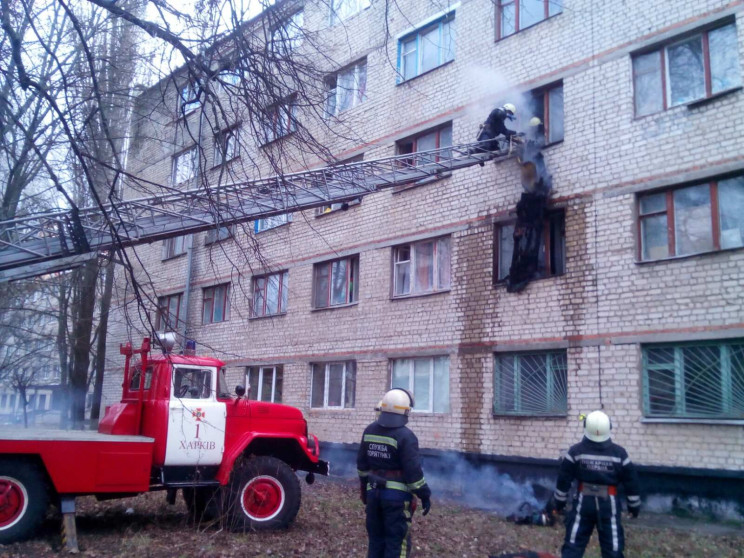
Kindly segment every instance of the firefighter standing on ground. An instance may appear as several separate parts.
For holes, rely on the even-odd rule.
[[[628,503],[628,510],[634,518],[638,516],[641,504],[637,474],[634,466],[624,448],[612,442],[610,438],[611,424],[609,417],[600,410],[589,414],[584,420],[584,438],[580,443],[571,447],[562,462],[554,495],[557,511],[565,507],[569,490],[574,479],[578,480],[578,489],[571,510],[566,519],[566,531],[561,558],[581,558],[596,525],[603,558],[623,558],[624,534],[621,522],[621,506],[617,496],[617,486],[623,484]]]
[[[396,388],[387,392],[380,402],[377,420],[365,428],[357,459],[357,466],[360,479],[361,498],[366,507],[366,525],[369,543],[367,558],[381,558],[406,557],[411,553],[410,524],[415,505],[414,494],[421,499],[424,516],[430,511],[430,490],[423,476],[417,436],[405,426],[411,409],[414,405],[413,398],[407,390]]]

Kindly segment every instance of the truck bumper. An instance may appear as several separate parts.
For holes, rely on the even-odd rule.
[[[322,460],[318,460],[318,462],[311,465],[307,470],[310,472],[326,476],[329,474],[330,468],[330,464],[326,461]]]

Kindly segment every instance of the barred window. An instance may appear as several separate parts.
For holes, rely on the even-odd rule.
[[[520,353],[497,354],[495,358],[494,377],[494,414],[503,415],[544,416],[565,415],[567,411],[567,360],[565,351]]]

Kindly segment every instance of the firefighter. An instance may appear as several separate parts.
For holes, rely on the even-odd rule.
[[[594,411],[584,418],[584,437],[580,443],[571,447],[562,462],[554,495],[556,509],[560,511],[566,506],[567,496],[573,480],[578,480],[578,487],[573,506],[566,519],[566,531],[561,558],[581,558],[596,525],[601,549],[602,558],[623,558],[624,532],[621,523],[621,506],[617,496],[620,483],[624,486],[629,512],[635,519],[638,515],[641,503],[638,478],[635,467],[624,448],[612,442],[610,438],[611,424],[609,417],[603,411]]]
[[[508,139],[517,133],[514,130],[508,129],[505,124],[506,119],[513,120],[516,112],[516,107],[511,103],[505,103],[503,106],[492,110],[485,122],[481,126],[476,139],[478,141],[493,140],[484,144],[484,148],[490,151],[494,151],[499,149],[499,145],[496,139],[498,136],[502,135]]]
[[[368,558],[409,557],[411,547],[410,530],[411,519],[415,508],[415,494],[422,500],[423,515],[427,515],[431,507],[430,496],[431,492],[424,478],[422,470],[417,436],[405,426],[414,403],[412,395],[404,389],[394,388],[385,394],[379,405],[380,411],[377,420],[365,429],[358,453],[357,464],[360,481],[361,499],[366,507],[366,526],[368,534]]]
[[[526,135],[527,142],[534,143],[539,149],[545,146],[545,129],[540,117],[534,116],[529,120]]]

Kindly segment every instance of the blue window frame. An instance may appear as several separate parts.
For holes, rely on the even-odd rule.
[[[444,64],[454,59],[455,43],[455,31],[454,26],[455,12],[453,11],[440,18],[401,38],[398,44],[398,83],[406,81]]]

